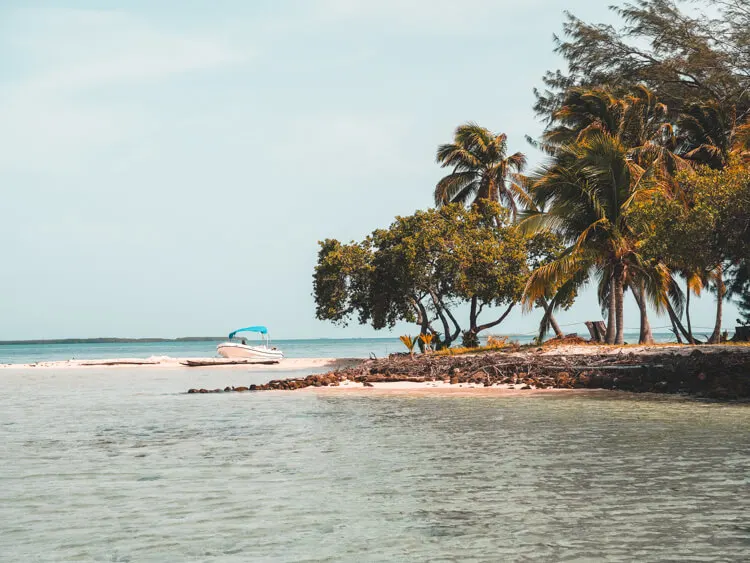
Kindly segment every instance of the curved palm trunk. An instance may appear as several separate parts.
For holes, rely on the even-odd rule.
[[[697,341],[689,336],[688,331],[687,331],[674,310],[668,298],[665,303],[670,319],[674,327],[678,329],[687,340],[688,344],[697,344]],[[679,335],[677,335],[678,339],[679,341]]]
[[[624,305],[623,301],[624,295],[624,267],[622,264],[618,264],[615,268],[614,277],[615,301],[616,325],[615,344],[618,345],[624,344]]]
[[[645,297],[645,291],[644,284],[640,282],[639,286],[633,286],[632,289],[633,295],[638,305],[640,313],[640,325],[639,344],[653,344],[654,342],[653,336],[650,325]]]
[[[561,338],[565,337],[552,311],[549,311],[549,319],[550,325],[555,333],[556,337]]]
[[[686,299],[685,312],[686,320],[688,335],[687,337],[689,342],[693,341],[690,313],[690,297],[691,291],[689,281],[687,285],[686,295]]]
[[[554,332],[556,337],[561,338],[564,336],[562,331],[553,313],[552,308],[547,300],[542,296],[538,301],[538,302],[545,312],[545,315],[550,327],[551,327]],[[539,335],[542,337],[545,335],[541,334]]]
[[[716,274],[717,278],[716,284],[717,292],[717,308],[715,326],[712,334],[708,341],[711,344],[721,343],[721,328],[723,312],[723,302],[726,291],[726,287],[723,280],[723,266],[717,266]]]
[[[678,344],[682,344],[683,342],[678,328],[676,324],[674,319],[670,314],[670,319],[672,327],[672,331],[675,336],[676,339]]]
[[[608,300],[608,320],[605,340],[607,344],[615,344],[616,328],[616,300],[615,296],[614,283],[612,278],[610,278],[610,288]]]

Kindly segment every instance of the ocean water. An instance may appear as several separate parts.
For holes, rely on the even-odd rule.
[[[76,359],[144,358],[166,356],[176,358],[204,358],[217,356],[216,349],[218,341],[206,340],[207,341],[153,342],[82,344],[22,344],[0,345],[0,363],[31,363],[35,362]],[[285,357],[296,358],[307,358],[340,357],[363,358],[368,357],[372,353],[380,357],[405,348],[398,338],[340,339],[274,340],[271,344],[284,351]],[[248,343],[256,343],[255,339],[249,338]]]
[[[0,404],[0,561],[206,562],[285,561],[741,561],[750,560],[750,406],[696,402],[674,398],[601,392],[514,396],[441,397],[437,396],[289,393],[186,395],[186,388],[249,384],[282,375],[231,370],[124,369],[93,370],[3,370]]]
[[[143,358],[166,356],[176,358],[215,357],[217,341],[190,341],[184,342],[73,344],[22,344],[0,345],[0,364],[12,364],[78,359]],[[393,352],[402,352],[406,350],[398,338],[364,338],[360,339],[334,339],[280,340],[271,342],[283,351],[286,357],[297,358],[315,358],[326,357],[349,358],[365,358],[373,354],[378,357],[384,357]],[[524,344],[532,341],[533,337],[529,335],[510,335],[509,338]],[[654,334],[656,341],[670,342],[674,341],[672,333]],[[626,342],[638,342],[638,334],[626,334]]]

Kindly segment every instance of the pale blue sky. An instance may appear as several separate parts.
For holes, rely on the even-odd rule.
[[[560,66],[551,44],[567,9],[589,20],[612,20],[603,3],[580,0],[401,0],[131,1],[126,3],[61,1],[5,1],[0,8],[0,158],[4,216],[0,226],[4,275],[0,279],[0,339],[112,336],[169,336],[220,334],[250,323],[267,323],[277,338],[375,335],[368,327],[339,328],[315,320],[310,280],[320,238],[351,240],[389,223],[394,216],[430,206],[433,187],[443,172],[433,161],[437,144],[449,141],[456,125],[471,120],[509,135],[511,150],[525,150],[533,163],[541,158],[523,139],[541,131],[531,109],[532,92],[545,70]],[[594,298],[588,293],[560,321],[570,323],[600,316]],[[499,332],[533,332],[539,315],[515,312]],[[713,325],[713,302],[709,296],[695,306],[694,325]],[[628,326],[637,327],[637,312],[632,305],[626,317]],[[733,326],[737,311],[728,305],[724,325]]]

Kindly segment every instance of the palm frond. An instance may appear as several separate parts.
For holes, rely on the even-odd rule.
[[[468,171],[466,172],[456,172],[441,179],[436,186],[434,193],[435,206],[441,206],[456,201],[456,196],[471,186],[476,180],[476,173]]]

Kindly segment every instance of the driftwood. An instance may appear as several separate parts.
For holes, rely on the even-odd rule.
[[[590,334],[592,342],[604,342],[606,338],[606,324],[602,321],[586,321],[585,324]]]
[[[240,359],[220,359],[187,360],[182,361],[181,364],[191,367],[221,366],[226,365],[271,365],[278,364],[279,360],[262,360]]]
[[[142,361],[134,360],[116,360],[112,361],[99,361],[83,362],[79,364],[82,366],[110,366],[143,365],[157,365],[160,363],[156,361],[150,361],[146,360]]]

